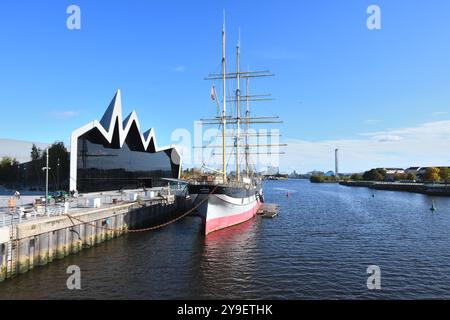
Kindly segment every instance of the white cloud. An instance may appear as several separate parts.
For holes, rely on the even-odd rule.
[[[402,140],[402,137],[398,135],[386,134],[379,134],[381,135],[376,135],[372,136],[372,140],[378,141],[381,142],[389,142],[398,141]]]
[[[435,112],[434,111],[433,116],[439,116],[448,114],[448,112],[442,111],[437,111],[439,112]]]
[[[295,139],[288,139],[285,156],[280,159],[282,169],[289,171],[294,170],[305,172],[315,169],[324,170],[330,170],[334,168],[334,148],[340,148],[340,172],[352,172],[363,171],[375,167],[398,167],[440,165],[450,165],[450,120],[425,123],[416,127],[412,127],[360,134],[361,139],[326,140],[317,142]]]
[[[186,71],[186,66],[182,65],[179,65],[174,68],[173,69],[174,72],[178,72],[180,73]]]
[[[367,120],[366,121],[365,119],[364,124],[370,125],[374,125],[377,124],[381,122],[381,120],[369,119]]]
[[[57,111],[51,112],[48,114],[52,117],[60,119],[66,119],[74,117],[78,115],[79,113],[75,111],[69,110],[67,111]]]

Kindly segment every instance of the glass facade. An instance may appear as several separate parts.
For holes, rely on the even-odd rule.
[[[97,128],[93,129],[78,138],[77,171],[77,188],[79,192],[91,192],[126,189],[131,189],[167,185],[166,181],[159,178],[178,178],[179,168],[179,164],[172,163],[171,156],[172,149],[156,152],[152,141],[147,150],[144,149],[137,126],[133,123],[122,147],[120,147],[118,127],[117,122],[111,144],[107,141]]]

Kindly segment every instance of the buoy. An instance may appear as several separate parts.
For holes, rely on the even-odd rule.
[[[434,212],[435,210],[436,212],[437,208],[434,203],[433,201],[431,208],[429,209]]]
[[[376,197],[375,196],[375,194],[372,194],[372,198]]]
[[[289,197],[290,195],[288,191],[286,194],[286,197]]]

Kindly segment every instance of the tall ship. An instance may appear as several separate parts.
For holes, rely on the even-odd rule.
[[[236,71],[227,74],[225,21],[222,28],[222,48],[221,73],[211,74],[205,80],[220,81],[222,89],[221,99],[217,94],[214,82],[212,86],[211,97],[217,104],[217,114],[214,118],[200,120],[202,125],[214,125],[219,128],[214,145],[193,147],[202,149],[202,158],[204,149],[208,148],[219,149],[220,153],[211,153],[212,156],[220,156],[221,168],[217,169],[203,163],[202,170],[212,172],[212,175],[204,175],[199,179],[191,180],[188,185],[188,191],[193,201],[193,205],[202,219],[205,236],[215,231],[236,225],[254,218],[264,200],[263,191],[263,180],[257,174],[251,158],[252,155],[269,154],[284,154],[280,152],[261,151],[260,147],[277,147],[285,145],[250,143],[262,136],[272,136],[272,133],[256,133],[249,128],[251,124],[281,123],[277,117],[255,117],[250,115],[250,102],[272,100],[268,94],[250,95],[250,79],[273,76],[269,71],[241,71],[240,50],[240,31],[236,51]],[[230,79],[235,81],[235,93],[227,98],[227,86]],[[235,166],[235,172],[227,175],[229,158],[234,158]],[[246,82],[245,95],[241,94],[241,81]],[[243,116],[241,108],[245,101],[245,113]]]

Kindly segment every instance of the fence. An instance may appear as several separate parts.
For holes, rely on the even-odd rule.
[[[54,216],[58,216],[67,212],[66,207],[62,204],[55,204],[47,207],[47,214],[45,211],[44,207],[40,208],[30,207],[22,207],[4,208],[0,208],[0,227],[3,227],[21,223],[27,221],[36,220],[40,218]]]
[[[154,188],[147,190],[133,190],[98,193],[86,194],[77,197],[71,198],[67,201],[60,203],[50,203],[47,207],[47,212],[45,212],[45,206],[42,204],[38,206],[34,205],[17,206],[0,208],[0,227],[8,226],[47,217],[55,216],[59,216],[64,214],[71,210],[83,209],[91,207],[88,202],[95,198],[98,199],[101,206],[113,205],[131,201],[170,201],[170,195],[178,195],[186,193],[186,189],[180,186],[176,187],[171,186],[170,190],[168,187]]]

